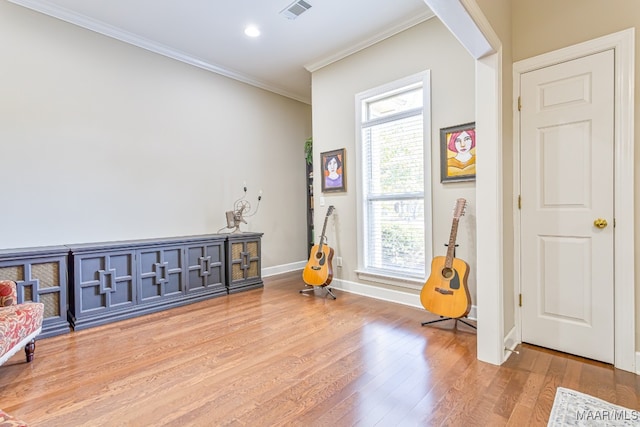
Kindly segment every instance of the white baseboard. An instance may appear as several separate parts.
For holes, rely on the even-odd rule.
[[[334,278],[331,284],[331,287],[342,291],[386,301],[423,309],[420,299],[420,295],[402,291],[375,286]],[[472,320],[476,320],[477,307],[472,305],[468,318]]]
[[[331,288],[346,292],[386,301],[423,309],[419,294],[416,294],[390,289],[334,278],[331,283]],[[289,272],[301,270],[307,265],[307,260],[278,266],[262,268],[262,276],[266,277]],[[472,320],[477,320],[477,307],[473,304],[467,317]]]
[[[509,358],[514,351],[516,346],[519,344],[516,331],[516,327],[514,325],[506,336],[504,340],[504,344],[503,363]]]
[[[353,282],[334,278],[331,284],[332,288],[351,293],[364,296],[414,307],[422,308],[419,295],[410,293]]]
[[[304,268],[308,261],[300,261],[298,262],[270,267],[262,268],[262,277],[267,277],[275,275],[289,272],[296,271],[304,269]]]

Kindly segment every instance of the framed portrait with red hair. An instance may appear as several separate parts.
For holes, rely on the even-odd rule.
[[[476,141],[475,122],[464,124],[440,129],[441,149],[441,182],[471,181],[475,180],[476,172]]]

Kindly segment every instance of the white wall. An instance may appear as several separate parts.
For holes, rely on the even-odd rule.
[[[243,181],[247,183],[249,200],[255,207],[259,189],[264,193],[259,212],[244,229],[263,232],[263,268],[306,259],[304,142],[311,134],[311,109],[308,105],[258,89],[106,37],[7,2],[0,2],[0,121],[0,192],[3,205],[0,212],[0,249],[214,233],[226,224],[224,214],[242,194]]]
[[[314,186],[317,190],[315,226],[321,227],[327,205],[336,206],[335,220],[328,228],[328,241],[335,251],[335,257],[343,257],[343,268],[334,268],[334,278],[352,282],[360,282],[355,272],[357,265],[356,177],[355,112],[355,94],[427,69],[431,69],[432,101],[432,163],[434,240],[433,245],[434,255],[444,255],[451,228],[452,214],[456,198],[463,197],[469,201],[468,213],[461,219],[458,234],[459,249],[456,256],[469,262],[471,274],[468,282],[473,301],[475,301],[475,186],[474,182],[440,184],[440,164],[439,129],[474,121],[474,60],[438,19],[431,19],[349,57],[316,71],[312,75],[314,158],[314,170],[320,170],[319,153],[340,148],[346,148],[348,186],[346,193],[329,193],[324,195],[325,209],[319,206],[320,174],[315,174]],[[481,138],[478,138],[478,155],[481,155]]]

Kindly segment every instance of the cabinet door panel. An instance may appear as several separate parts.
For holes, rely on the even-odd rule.
[[[227,252],[226,256],[227,270],[227,284],[228,292],[231,293],[258,287],[262,287],[260,255],[260,238],[262,234],[247,233],[242,235],[230,235],[227,239]]]
[[[156,300],[160,298],[172,295],[179,295],[183,293],[182,250],[179,246],[175,248],[138,250],[139,281],[139,294],[140,302],[146,302]]]
[[[182,294],[184,290],[183,281],[184,283],[183,268],[183,252],[181,247],[174,248],[163,250],[163,262],[166,267],[165,276],[166,280],[163,293],[164,296]]]
[[[226,289],[224,287],[224,251],[223,242],[218,242],[220,243],[209,245],[206,248],[207,256],[209,257],[209,261],[208,265],[209,273],[207,280],[207,287],[214,287],[218,288],[226,293]]]
[[[77,258],[75,278],[75,290],[80,311],[76,316],[87,312],[106,311],[117,308],[126,307],[135,304],[134,271],[133,253],[116,253],[110,254],[84,255]]]
[[[139,300],[142,302],[158,298],[162,295],[161,284],[158,279],[162,277],[163,269],[160,265],[161,259],[159,251],[154,250],[146,252],[141,251],[138,255],[139,260],[138,265],[140,278],[139,295]]]
[[[112,292],[108,293],[109,304],[111,307],[118,306],[130,306],[135,300],[134,279],[134,266],[132,254],[122,254],[120,255],[112,255],[107,257],[110,265],[110,270],[115,270],[115,274],[112,279],[113,285]]]
[[[226,293],[226,289],[224,283],[224,260],[223,241],[214,243],[189,247],[186,249],[188,268],[188,277],[187,290],[192,293],[195,292],[212,291],[215,293]]]
[[[247,242],[247,255],[246,262],[248,262],[247,278],[255,278],[260,277],[259,264],[259,245],[257,241]]]
[[[17,295],[19,303],[31,301],[44,303],[44,316],[42,332],[40,337],[44,338],[68,332],[70,328],[67,318],[67,306],[68,302],[67,293],[67,252],[65,248],[56,249],[50,252],[40,253],[25,251],[18,253],[8,252],[0,256],[0,280],[14,280],[17,284]]]

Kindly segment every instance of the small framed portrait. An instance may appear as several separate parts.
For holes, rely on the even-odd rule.
[[[476,141],[475,122],[464,124],[440,129],[441,149],[441,182],[471,181],[475,180],[476,172]]]
[[[342,192],[346,191],[346,173],[345,148],[321,153],[321,163],[323,170],[321,185],[322,192]]]

